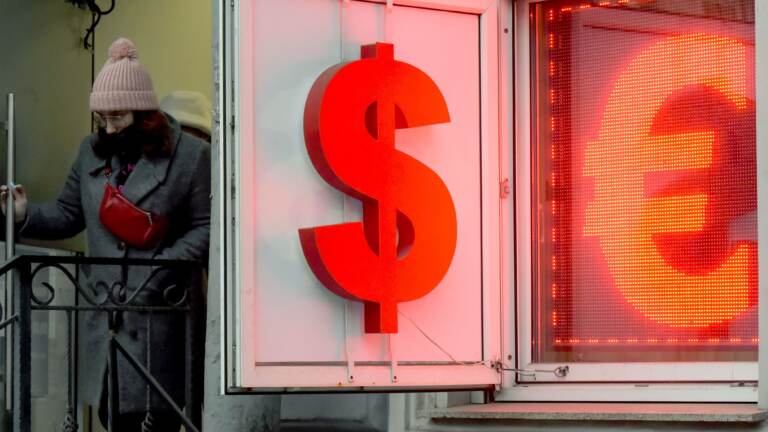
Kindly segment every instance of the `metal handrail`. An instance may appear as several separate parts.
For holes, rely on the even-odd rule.
[[[0,266],[0,276],[12,268],[17,267],[23,263],[60,264],[91,265],[117,265],[140,266],[151,266],[188,267],[191,265],[202,265],[196,261],[162,259],[140,258],[122,258],[100,257],[66,256],[32,255],[19,255],[14,257]]]
[[[17,256],[0,266],[0,276],[11,273],[15,280],[15,288],[12,292],[13,316],[3,320],[4,311],[0,310],[0,329],[9,325],[13,330],[12,364],[13,402],[13,431],[31,432],[31,314],[33,310],[48,311],[56,310],[67,312],[68,359],[68,409],[61,426],[63,431],[76,431],[78,427],[74,413],[77,397],[73,376],[77,367],[72,335],[74,330],[72,314],[81,311],[96,311],[109,314],[109,331],[105,336],[108,346],[108,432],[115,430],[115,420],[119,402],[116,362],[118,353],[126,359],[133,369],[147,384],[150,389],[170,406],[188,431],[199,431],[201,424],[201,390],[195,385],[194,376],[200,370],[198,350],[201,331],[202,300],[200,286],[197,282],[202,270],[202,264],[194,261],[91,257],[74,256],[68,257],[29,255]],[[184,313],[186,337],[185,350],[185,404],[184,412],[161,386],[146,367],[123,348],[115,337],[114,314],[122,311],[144,311],[156,313]],[[149,276],[126,297],[124,291],[132,289],[120,281],[110,284],[97,281],[95,286],[102,286],[105,295],[101,298],[89,297],[82,289],[76,277],[64,265],[91,266],[152,267]],[[32,289],[35,277],[42,269],[55,269],[63,273],[74,286],[76,295],[84,298],[88,304],[69,306],[52,305],[57,289],[46,282],[42,283],[49,295],[39,298]],[[176,300],[169,297],[168,291],[178,292],[178,284],[160,287],[166,305],[142,305],[132,304],[140,291],[148,288],[158,273],[175,271],[173,274],[189,282],[180,298]],[[121,298],[115,295],[116,290],[121,292]]]

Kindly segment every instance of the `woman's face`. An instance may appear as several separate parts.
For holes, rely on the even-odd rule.
[[[95,112],[95,118],[99,127],[105,129],[106,133],[111,135],[120,132],[127,127],[133,124],[134,120],[134,116],[132,111],[110,111],[108,112]]]

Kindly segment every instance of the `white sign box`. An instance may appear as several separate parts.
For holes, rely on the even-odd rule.
[[[500,335],[499,171],[498,104],[498,13],[495,3],[471,1],[385,4],[365,1],[304,0],[241,1],[230,17],[236,26],[234,46],[230,48],[232,90],[225,89],[235,127],[227,130],[224,156],[228,181],[226,280],[226,383],[228,391],[342,391],[485,387],[499,383]],[[365,334],[362,303],[335,295],[314,276],[301,249],[298,229],[362,220],[361,202],[325,182],[311,162],[304,137],[304,109],[311,86],[325,70],[340,63],[359,60],[361,47],[378,42],[393,43],[395,59],[415,66],[430,76],[444,95],[451,122],[395,131],[395,149],[419,160],[440,176],[452,196],[457,218],[456,250],[450,267],[439,285],[423,298],[398,304],[398,334]],[[362,119],[350,114],[350,122]]]

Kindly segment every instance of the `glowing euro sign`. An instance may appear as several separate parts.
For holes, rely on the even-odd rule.
[[[747,48],[739,41],[724,37],[696,34],[667,38],[640,52],[619,76],[606,104],[598,139],[587,146],[583,175],[594,178],[594,197],[586,211],[585,236],[597,236],[616,286],[630,304],[651,320],[674,327],[702,327],[727,321],[744,312],[756,302],[756,244],[746,240],[728,245],[727,219],[742,216],[750,210],[752,196],[726,205],[715,203],[717,191],[708,181],[729,183],[729,169],[754,169],[754,164],[742,167],[722,159],[723,148],[733,142],[718,144],[718,140],[738,140],[737,145],[754,153],[754,103],[747,98]],[[693,246],[695,234],[704,232],[713,234],[698,245],[717,243],[715,251],[689,250],[695,253],[710,253],[713,265],[687,267],[659,241],[667,238],[674,244]],[[647,179],[667,173],[686,173],[694,178],[667,186],[661,193],[648,194]],[[692,127],[695,111],[703,106],[709,111],[697,114],[700,119],[714,114],[720,121],[709,121],[710,128]],[[664,116],[677,119],[661,127],[657,126]],[[739,132],[739,136],[722,132],[722,127]]]

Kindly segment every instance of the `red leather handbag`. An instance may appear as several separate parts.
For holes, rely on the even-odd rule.
[[[107,182],[99,211],[99,218],[104,227],[119,239],[132,247],[140,249],[151,249],[163,238],[168,226],[167,217],[154,215],[134,205],[113,186]]]

